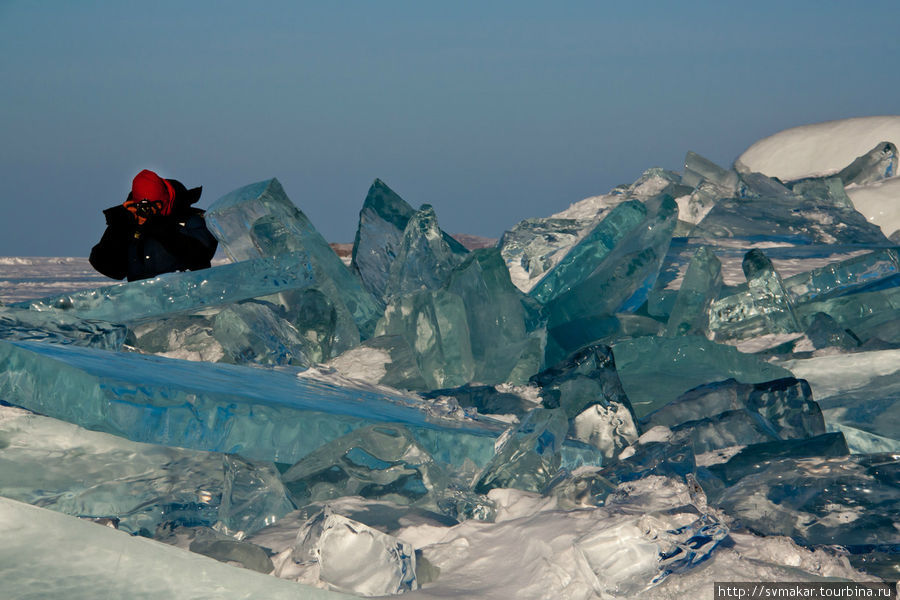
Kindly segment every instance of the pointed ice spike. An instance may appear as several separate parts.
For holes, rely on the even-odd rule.
[[[434,210],[430,205],[424,205],[409,220],[403,234],[403,238],[396,257],[391,265],[384,296],[388,299],[423,290],[434,290],[444,284],[450,273],[463,259],[461,254],[457,252],[448,244],[439,228]]]
[[[116,284],[100,288],[18,303],[17,307],[40,311],[62,310],[85,319],[97,319],[120,323],[130,324],[179,313],[190,312],[204,307],[221,305],[289,290],[305,289],[316,284],[307,254],[292,253],[269,258],[264,258],[193,271],[164,274],[152,279]]]
[[[365,288],[379,299],[384,299],[391,266],[400,251],[406,226],[416,211],[380,179],[376,179],[371,186],[359,215],[359,223],[352,250],[351,268],[357,272]],[[467,253],[466,249],[452,237],[442,231],[442,237],[453,253],[463,255]]]
[[[406,225],[416,211],[385,184],[380,179],[376,179],[371,186],[359,215],[359,223],[352,251],[351,268],[357,272],[365,288],[377,298],[383,299],[392,262],[400,250]]]
[[[487,493],[490,489],[508,487],[535,492],[542,492],[561,466],[561,449],[569,426],[563,409],[553,409],[535,408],[527,415],[519,425],[508,430],[498,442],[496,455],[480,474],[472,489],[478,493]]]
[[[443,289],[432,291],[423,291],[396,298],[389,303],[382,319],[377,326],[376,335],[398,335],[404,338],[415,353],[419,369],[429,389],[458,386],[472,381],[475,370],[465,306],[459,296]]]
[[[722,286],[721,262],[709,248],[704,246],[697,250],[688,267],[668,320],[666,336],[689,335],[706,335],[708,331],[709,317],[709,307],[718,296]]]
[[[0,308],[0,339],[11,340],[28,340],[85,346],[109,350],[121,350],[127,331],[125,326],[98,320],[84,319],[58,311],[37,311],[4,306]]]
[[[220,198],[211,205],[205,216],[208,226],[221,243],[224,250],[232,260],[241,261],[259,257],[269,257],[288,252],[302,251],[308,253],[316,281],[316,286],[334,302],[344,304],[356,323],[363,337],[369,337],[381,310],[379,303],[362,286],[358,278],[346,267],[305,215],[290,200],[276,178],[240,188]]]
[[[641,418],[675,399],[685,392],[702,384],[733,378],[744,383],[758,383],[792,376],[791,372],[781,367],[766,363],[754,356],[743,354],[733,347],[714,343],[700,336],[682,336],[674,338],[646,337],[619,342],[613,348],[619,378],[637,416]]]
[[[892,142],[882,142],[867,153],[859,157],[837,174],[845,186],[853,184],[864,185],[892,177],[898,174],[898,153],[897,148]]]
[[[118,353],[51,344],[23,342],[0,342],[0,397],[3,401],[96,430],[106,431],[134,440],[206,450],[238,453],[248,459],[293,463],[327,442],[368,424],[391,422],[405,425],[435,459],[458,465],[467,459],[483,466],[493,454],[493,442],[503,428],[497,424],[470,419],[449,419],[427,413],[421,401],[364,386],[346,387],[285,372],[229,365],[191,362],[129,353]]]

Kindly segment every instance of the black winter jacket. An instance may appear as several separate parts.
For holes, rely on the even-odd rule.
[[[149,218],[143,225],[139,225],[133,215],[121,204],[105,210],[107,228],[98,244],[93,247],[89,259],[92,266],[99,272],[114,279],[141,280],[169,272],[209,268],[217,247],[217,241],[207,228],[203,217],[204,211],[191,207],[198,201],[202,191],[200,187],[188,190],[177,180],[167,179],[177,194],[171,216],[157,215]]]

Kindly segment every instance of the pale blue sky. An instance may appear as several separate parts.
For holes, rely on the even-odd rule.
[[[0,255],[86,255],[103,231],[102,209],[125,200],[132,176],[145,167],[204,190],[202,208],[234,188],[275,176],[329,241],[352,241],[360,208],[371,180],[381,178],[414,206],[431,202],[444,230],[497,237],[522,218],[542,216],[636,178],[653,165],[680,171],[685,153],[690,149],[726,166],[753,141],[792,126],[855,116],[898,114],[900,102],[898,67],[900,5],[896,2],[562,2],[258,2],[0,1],[0,174],[3,214],[0,224]]]

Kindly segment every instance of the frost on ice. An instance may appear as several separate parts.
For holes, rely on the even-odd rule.
[[[726,579],[900,578],[900,419],[900,258],[889,236],[896,228],[890,209],[860,214],[857,198],[880,205],[897,183],[896,117],[829,124],[761,140],[728,169],[689,151],[682,173],[652,168],[633,183],[573,205],[568,211],[515,224],[494,247],[470,251],[440,228],[433,206],[414,208],[378,179],[365,197],[349,267],[343,263],[275,179],[244,186],[212,204],[206,219],[232,262],[209,269],[23,300],[0,308],[0,519],[17,525],[16,543],[3,549],[2,581],[24,592],[36,585],[21,565],[61,562],[64,545],[82,538],[86,573],[102,572],[107,550],[147,567],[100,578],[104,590],[147,589],[173,598],[219,592],[218,584],[175,567],[186,556],[219,569],[235,595],[246,581],[268,597],[342,597],[353,596],[579,598],[711,596],[711,581]],[[71,597],[90,597],[63,577],[42,583]],[[50,531],[66,543],[47,546]]]

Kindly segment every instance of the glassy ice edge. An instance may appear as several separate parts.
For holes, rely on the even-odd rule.
[[[18,302],[0,309],[0,517],[15,541],[4,546],[0,590],[17,596],[66,590],[67,597],[96,597],[98,588],[118,597],[248,597],[245,588],[268,597],[327,597],[402,594],[411,597],[711,597],[713,580],[900,580],[900,262],[891,235],[853,209],[859,190],[891,187],[897,172],[897,148],[884,140],[835,171],[780,181],[745,168],[727,169],[689,152],[683,174],[652,168],[633,183],[578,203],[562,213],[517,224],[492,248],[470,253],[440,229],[433,207],[413,208],[378,179],[364,202],[349,268],[339,260],[275,179],[246,186],[212,204],[209,223],[235,263],[85,291],[82,275],[39,300],[28,286],[77,268],[77,259],[0,259],[3,296]]]

